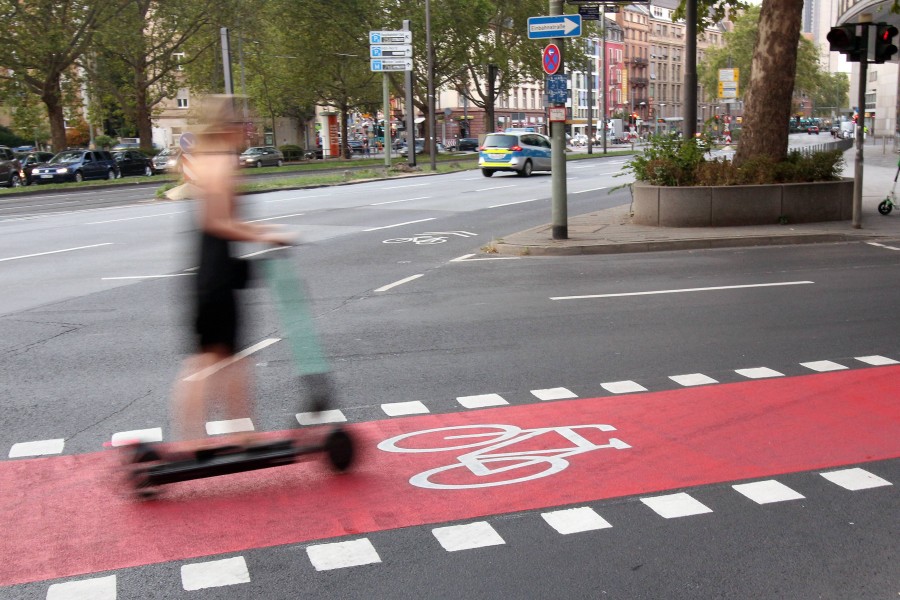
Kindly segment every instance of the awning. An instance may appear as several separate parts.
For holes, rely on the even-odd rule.
[[[425,117],[416,117],[414,121],[415,124],[420,124],[424,122],[425,121]]]

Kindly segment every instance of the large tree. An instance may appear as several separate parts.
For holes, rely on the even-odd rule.
[[[89,47],[96,30],[118,14],[126,0],[0,0],[0,20],[4,25],[4,33],[0,38],[0,78],[16,80],[41,99],[47,110],[53,148],[59,150],[66,147],[63,81],[78,78],[74,67],[76,61]]]

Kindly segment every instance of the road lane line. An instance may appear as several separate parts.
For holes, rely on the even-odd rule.
[[[195,273],[176,273],[174,274],[151,275],[133,276],[105,277],[101,278],[101,280],[131,280],[167,278],[191,275],[195,275]]]
[[[217,372],[241,359],[267,347],[279,341],[282,338],[268,338],[243,350],[232,356],[217,362],[210,366],[184,378],[183,380],[189,382],[204,380]]]
[[[497,186],[485,188],[476,189],[475,191],[477,192],[494,190],[499,189],[509,188],[512,187],[516,187],[514,183],[509,185]]]
[[[26,255],[4,258],[0,258],[0,262],[8,261],[26,258],[42,256],[85,249],[93,248],[110,245],[114,243],[100,243],[102,244],[97,244],[64,249]]]
[[[419,187],[429,185],[428,183],[421,183],[417,184],[412,184],[397,186],[392,186],[380,188],[377,189],[383,190],[398,189],[402,189],[414,187]]]
[[[179,214],[183,214],[187,211],[177,211],[175,212],[163,213],[151,215],[140,216],[136,217],[122,218],[118,219],[95,222],[90,222],[84,224],[88,225],[101,224],[134,220],[158,217]]]
[[[600,188],[595,188],[584,190],[572,192],[569,193],[573,194],[577,194],[590,192],[594,191],[598,191],[603,190],[608,188],[606,187],[598,187]]]
[[[266,200],[265,203],[280,202],[285,201],[300,200],[304,200],[310,198],[327,197],[333,195],[329,193],[330,194],[320,194],[304,196],[296,197],[282,198]]]
[[[809,281],[795,281],[793,282],[787,282],[723,286],[719,286],[700,288],[691,288],[623,293],[601,294],[593,295],[571,296],[551,297],[550,300],[570,300],[637,296],[706,291],[711,291],[754,288],[797,285],[812,284],[815,282]]]
[[[540,200],[536,198],[534,199],[524,200],[511,202],[489,206],[488,208],[493,208],[509,206],[519,204],[531,202]]]
[[[368,206],[376,206],[404,202],[427,199],[429,199],[432,197],[416,197],[414,198],[405,199],[373,203]]]
[[[427,218],[423,219],[406,222],[394,224],[386,226],[376,227],[362,230],[365,232],[368,232],[398,227],[405,225],[418,223],[430,221],[437,218]]]
[[[247,221],[252,223],[259,222],[274,220],[283,219],[293,217],[302,216],[306,213],[297,213],[293,214],[285,215],[280,216],[265,218]]]
[[[382,292],[387,291],[393,288],[398,286],[409,282],[419,278],[425,274],[417,274],[412,276],[402,279],[390,284],[381,287],[374,290],[376,292]]]

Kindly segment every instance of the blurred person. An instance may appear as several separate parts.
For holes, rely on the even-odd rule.
[[[224,400],[222,408],[228,419],[251,417],[253,408],[248,371],[244,360],[236,355],[240,336],[241,315],[236,291],[246,286],[248,275],[247,262],[234,256],[234,242],[257,242],[289,246],[293,241],[293,235],[276,227],[259,225],[240,220],[237,213],[236,190],[238,165],[236,157],[244,142],[243,121],[235,114],[233,96],[219,95],[206,98],[201,106],[202,121],[195,130],[196,145],[191,157],[195,176],[190,189],[197,202],[197,246],[198,266],[193,283],[191,317],[195,345],[194,354],[186,359],[173,391],[172,414],[176,450],[190,451],[221,443],[205,437],[205,424],[211,406],[207,399],[212,391]],[[235,435],[231,438],[236,444],[253,441],[253,433]]]

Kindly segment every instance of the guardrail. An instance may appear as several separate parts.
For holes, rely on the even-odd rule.
[[[809,156],[815,153],[837,150],[845,151],[853,147],[854,140],[851,137],[846,139],[841,139],[815,144],[807,145],[791,150],[800,152],[802,155]]]

